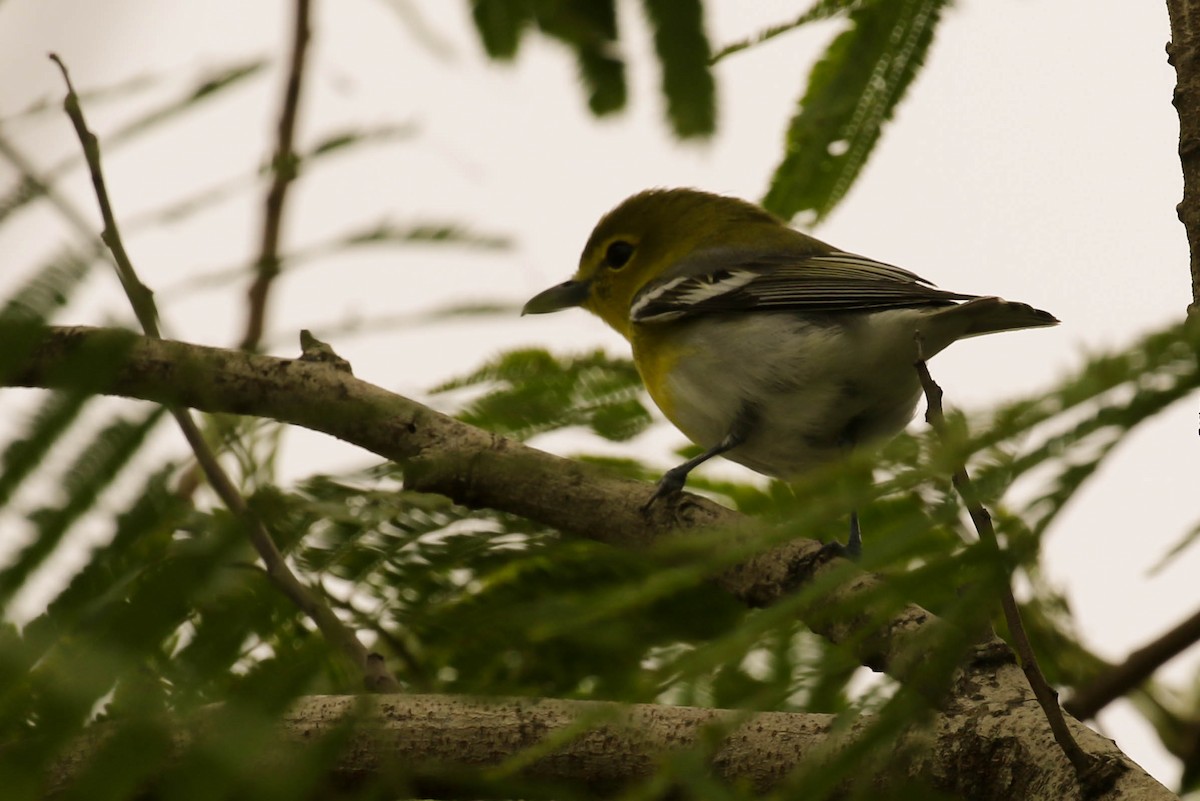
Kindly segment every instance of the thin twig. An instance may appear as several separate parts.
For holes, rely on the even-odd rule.
[[[725,46],[710,57],[709,64],[714,65],[732,55],[760,45],[809,23],[849,12],[854,4],[817,2],[813,6],[790,21],[771,26],[756,34],[742,39]]]
[[[1077,690],[1064,706],[1069,713],[1082,720],[1093,717],[1110,702],[1123,696],[1146,681],[1159,667],[1190,646],[1200,640],[1200,609],[1193,615],[1146,645],[1130,653],[1125,661],[1108,669],[1094,681]]]
[[[270,580],[310,618],[329,641],[350,657],[366,675],[369,666],[378,690],[398,689],[397,681],[385,671],[380,679],[377,664],[370,664],[368,651],[341,619],[294,575],[260,519],[250,510],[241,494],[222,468],[186,408],[170,406],[171,411],[214,490],[235,516],[245,524],[249,538],[263,562]],[[139,279],[122,241],[103,177],[98,140],[87,127],[78,98],[64,63],[55,53],[49,57],[60,67],[68,92],[63,105],[81,142],[104,224],[101,238],[111,251],[121,283],[147,336],[160,339],[153,294]]]
[[[267,192],[259,253],[255,263],[255,278],[248,292],[248,316],[240,348],[252,351],[258,348],[264,330],[267,302],[273,282],[280,272],[280,244],[284,207],[289,186],[297,175],[299,159],[294,149],[294,135],[307,48],[310,38],[310,0],[297,0],[291,53],[282,106],[277,129],[277,142],[271,162],[271,183]]]
[[[1023,623],[1010,583],[1005,581],[1001,595],[1001,604],[1018,659],[1036,699],[1043,710],[1055,739],[1074,769],[1082,787],[1087,788],[1096,786],[1098,762],[1078,745],[1068,727],[1058,702],[1058,694],[1049,684],[1041,671]],[[1001,551],[990,514],[978,500],[978,496],[966,468],[964,464],[954,470],[952,476],[953,485],[966,504],[970,516],[982,542],[999,556]],[[926,420],[938,436],[946,439],[946,426],[942,403],[942,390],[932,377],[925,362],[921,339],[918,333],[917,342],[918,359],[914,364],[927,400]]]

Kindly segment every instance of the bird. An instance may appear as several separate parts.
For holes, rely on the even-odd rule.
[[[770,477],[790,481],[815,468],[843,457],[849,450],[895,437],[911,420],[922,392],[915,361],[934,356],[957,340],[991,333],[1057,325],[1054,315],[1023,303],[944,290],[906,269],[841,250],[789,226],[783,219],[749,201],[690,188],[655,188],[632,195],[602,217],[587,240],[573,277],[532,297],[521,314],[543,314],[579,306],[597,316],[630,342],[634,362],[650,397],[670,422],[704,451],[665,473],[646,506],[681,491],[691,470],[718,455]],[[862,550],[857,513],[852,512],[845,554],[856,558]]]

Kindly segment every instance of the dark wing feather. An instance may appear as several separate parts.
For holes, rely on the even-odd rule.
[[[944,291],[906,270],[849,253],[837,252],[808,256],[768,256],[750,253],[740,257],[727,252],[707,254],[680,264],[663,277],[646,285],[635,297],[631,307],[631,319],[636,322],[657,322],[704,314],[758,310],[771,311],[850,312],[947,305],[977,297]]]

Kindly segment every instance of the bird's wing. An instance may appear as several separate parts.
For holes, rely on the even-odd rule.
[[[726,312],[771,311],[850,312],[947,305],[977,297],[941,290],[907,270],[850,253],[836,251],[806,256],[726,252],[704,253],[676,265],[668,274],[647,284],[635,296],[630,309],[631,321],[643,323],[663,322],[692,316]]]

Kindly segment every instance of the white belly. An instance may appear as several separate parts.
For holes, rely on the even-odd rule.
[[[750,415],[746,442],[723,455],[759,472],[786,479],[837,457],[854,445],[896,435],[911,419],[921,392],[913,363],[917,352],[913,336],[924,313],[917,310],[894,310],[864,315],[848,315],[828,324],[803,322],[794,315],[755,313],[723,319],[707,318],[701,324],[679,323],[670,345],[681,349],[655,399],[669,419],[700,447],[713,447],[728,435],[741,415]]]

